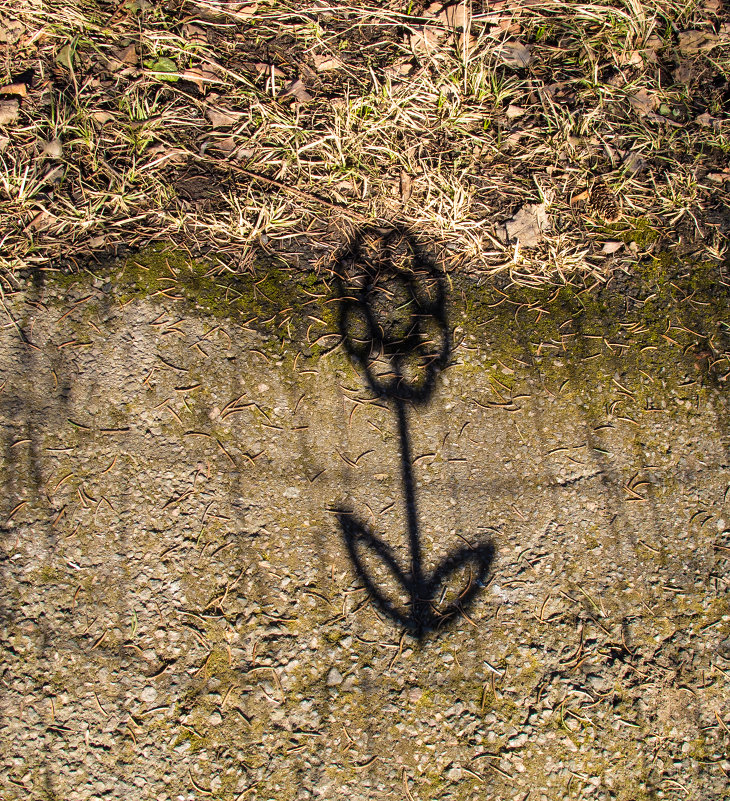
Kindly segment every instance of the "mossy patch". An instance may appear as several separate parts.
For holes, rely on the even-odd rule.
[[[622,276],[589,288],[567,284],[557,287],[473,286],[462,280],[452,296],[451,319],[465,330],[468,339],[485,357],[480,364],[473,361],[463,369],[479,369],[499,384],[504,401],[535,377],[546,383],[552,394],[557,391],[584,405],[597,416],[604,415],[606,399],[630,401],[633,408],[651,412],[664,408],[670,414],[676,405],[667,398],[667,387],[679,388],[679,395],[694,396],[698,390],[682,392],[695,379],[701,387],[722,384],[730,370],[727,316],[730,311],[730,292],[713,264],[680,262],[674,256],[659,256],[645,263],[631,278]]]
[[[535,287],[490,283],[481,287],[466,278],[452,277],[449,304],[450,323],[459,327],[480,354],[481,362],[462,358],[460,368],[484,371],[500,394],[517,392],[521,377],[537,368],[539,373],[555,376],[570,394],[580,382],[585,400],[601,396],[621,375],[632,384],[627,390],[649,405],[654,400],[641,378],[642,372],[675,378],[697,363],[701,372],[719,375],[730,365],[717,360],[730,343],[730,294],[713,264],[679,260],[675,254],[659,253],[639,265],[631,278],[621,275],[590,287],[570,283]],[[257,263],[251,273],[233,273],[212,261],[195,261],[184,250],[168,245],[156,245],[93,275],[86,270],[75,274],[45,273],[64,287],[91,281],[103,286],[113,300],[123,304],[136,298],[182,301],[187,308],[213,318],[229,320],[263,334],[262,349],[287,361],[321,357],[335,347],[339,339],[337,299],[330,286],[313,272],[297,273],[274,261]],[[644,221],[637,219],[629,241],[652,240],[653,229]]]
[[[179,301],[190,311],[220,320],[227,320],[263,334],[263,349],[282,358],[284,343],[295,343],[304,358],[319,356],[328,351],[337,341],[337,307],[328,284],[314,273],[293,271],[275,259],[259,259],[250,272],[234,272],[213,260],[196,260],[178,246],[162,243],[145,249],[128,258],[116,260],[93,270],[89,268],[73,272],[45,269],[39,277],[30,276],[32,283],[56,287],[60,304],[66,304],[73,297],[92,288],[101,289],[110,302],[120,304],[143,298],[162,302]],[[77,316],[88,315],[98,308],[99,298],[81,306]]]
[[[621,237],[625,243],[635,243],[640,249],[644,249],[660,240],[660,233],[653,227],[649,221],[643,218],[638,217],[628,220],[629,229],[622,232]]]

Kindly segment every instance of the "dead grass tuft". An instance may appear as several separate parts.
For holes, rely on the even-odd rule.
[[[609,271],[671,246],[702,259],[724,259],[728,230],[730,17],[719,2],[579,3],[533,0],[441,4],[288,2],[127,2],[0,0],[0,42],[5,48],[0,94],[0,265],[5,275],[52,260],[77,260],[163,239],[179,241],[197,253],[216,252],[233,270],[247,267],[258,249],[305,261],[325,255],[346,228],[372,220],[397,220],[439,244],[448,267],[483,274],[507,272],[517,280],[546,281],[578,271],[603,281]],[[597,182],[619,203],[612,217],[595,213],[590,193]],[[648,244],[633,233],[649,225],[656,234]],[[540,224],[522,225],[530,209],[539,209]],[[519,214],[521,236],[508,236]]]

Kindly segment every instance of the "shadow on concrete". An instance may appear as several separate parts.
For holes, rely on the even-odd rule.
[[[403,484],[410,562],[407,567],[400,564],[392,547],[358,520],[351,509],[336,510],[344,541],[355,569],[379,610],[418,638],[443,628],[464,614],[484,584],[495,554],[492,542],[468,545],[450,554],[429,574],[424,569],[408,424],[408,409],[427,404],[441,369],[446,365],[450,352],[443,280],[410,236],[398,227],[383,228],[368,228],[360,231],[339,256],[337,270],[340,307],[339,327],[345,347],[374,394],[392,404],[398,423],[401,475]],[[463,588],[444,604],[449,582],[462,572],[467,574]],[[377,575],[384,570],[395,583],[399,593],[387,593]]]

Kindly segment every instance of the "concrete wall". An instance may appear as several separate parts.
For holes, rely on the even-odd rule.
[[[345,508],[387,544],[406,573],[410,563],[398,429],[392,402],[374,400],[338,339],[329,285],[275,272],[258,297],[246,278],[227,312],[210,299],[236,285],[171,256],[170,274],[128,264],[74,281],[43,275],[8,299],[0,341],[0,423],[2,470],[0,795],[7,799],[408,799],[721,798],[726,791],[730,654],[727,560],[730,551],[728,415],[722,321],[728,302],[711,283],[674,290],[656,276],[582,293],[570,287],[505,291],[453,279],[449,291],[450,358],[427,404],[407,411],[420,540],[426,571],[460,548],[491,541],[495,559],[472,604],[451,626],[415,639],[380,611],[354,572],[334,510]],[[362,561],[384,595],[405,607],[409,599],[381,558],[364,548]],[[469,565],[446,580],[444,604],[469,586]]]

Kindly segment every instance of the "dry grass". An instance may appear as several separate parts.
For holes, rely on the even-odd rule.
[[[260,248],[294,261],[324,256],[349,228],[366,220],[398,220],[440,245],[449,267],[480,273],[507,271],[517,280],[540,281],[581,271],[601,279],[617,266],[626,268],[650,252],[676,247],[695,258],[723,260],[727,245],[730,130],[727,120],[730,18],[718,1],[562,3],[558,0],[454,4],[442,14],[440,5],[302,2],[127,2],[0,0],[0,38],[7,40],[0,81],[6,85],[34,70],[16,120],[0,128],[0,266],[8,279],[15,270],[172,239],[197,252],[219,254],[232,269],[246,268]],[[524,205],[544,203],[550,229],[525,241],[508,241],[503,227]],[[622,217],[608,225],[589,201],[597,176],[621,200]]]

